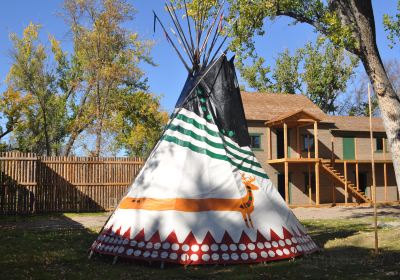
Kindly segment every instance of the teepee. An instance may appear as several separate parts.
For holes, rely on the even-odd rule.
[[[199,63],[202,54],[203,62],[207,61],[221,28],[216,25],[213,38],[208,49],[199,47],[201,42],[190,43],[182,37],[180,41],[189,55],[193,65],[169,122],[162,136],[149,156],[142,169],[91,247],[91,251],[95,253],[140,260],[168,262],[189,265],[208,264],[249,263],[286,259],[314,252],[318,249],[271,182],[249,147],[250,141],[238,84],[232,59],[228,60],[225,53],[220,54],[219,49],[209,63]],[[183,30],[172,7],[167,6],[177,30],[178,35],[183,36]],[[211,28],[213,28],[221,9],[219,9]],[[164,29],[167,38],[173,44],[172,40]]]

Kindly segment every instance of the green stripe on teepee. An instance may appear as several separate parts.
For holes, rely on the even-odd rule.
[[[262,166],[257,162],[247,158],[245,158],[239,155],[234,153],[231,151],[227,149],[226,150],[224,144],[214,142],[209,139],[206,137],[197,134],[193,131],[182,127],[181,126],[171,125],[168,129],[168,130],[177,131],[196,140],[201,141],[206,143],[212,147],[223,150],[221,152],[225,151],[232,156],[237,159],[260,168],[262,168]]]
[[[223,134],[217,131],[211,129],[205,125],[202,124],[197,121],[193,118],[187,116],[183,114],[178,114],[175,118],[181,120],[189,124],[191,124],[197,128],[205,131],[212,136],[219,137],[222,139],[225,145],[240,152],[254,157],[254,155],[252,151],[248,151],[240,148],[229,142],[225,140]]]
[[[268,179],[268,176],[264,173],[253,170],[253,169],[242,166],[241,165],[236,163],[226,156],[215,153],[204,148],[199,147],[187,141],[182,140],[170,135],[165,135],[162,137],[162,141],[163,140],[174,143],[180,146],[189,148],[191,150],[198,153],[204,154],[212,158],[226,161],[230,163],[237,168],[242,171],[244,171],[260,177]]]

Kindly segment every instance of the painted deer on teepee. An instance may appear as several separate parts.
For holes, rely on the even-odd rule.
[[[258,190],[259,188],[255,185],[252,183],[255,181],[255,177],[253,176],[246,178],[244,174],[242,172],[242,182],[244,183],[246,190],[246,194],[242,199],[242,204],[240,207],[242,215],[247,227],[251,227],[254,228],[251,218],[251,214],[254,210],[254,197],[252,191],[254,190]]]
[[[254,197],[252,191],[260,189],[254,184],[255,180],[255,176],[247,177],[242,173],[242,182],[246,190],[246,194],[240,198],[228,199],[230,198],[206,198],[202,199],[182,198],[168,198],[126,197],[124,198],[119,206],[122,209],[136,209],[160,211],[172,210],[186,212],[218,211],[236,211],[241,213],[245,222],[247,227],[254,227],[250,216],[254,209]]]

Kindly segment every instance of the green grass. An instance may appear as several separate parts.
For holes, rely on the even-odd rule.
[[[159,268],[159,264],[141,264],[120,260],[116,265],[112,265],[112,258],[95,256],[91,261],[87,259],[87,250],[97,235],[98,229],[82,229],[34,230],[14,228],[0,229],[0,279],[137,279],[241,279],[382,279],[399,279],[400,255],[400,228],[384,228],[379,231],[381,248],[378,256],[373,256],[373,241],[372,220],[365,218],[360,219],[332,220],[308,220],[302,221],[315,241],[323,248],[322,252],[305,258],[254,265],[214,266],[189,267],[185,269],[180,266],[167,266],[163,270]],[[30,217],[18,218],[26,222],[32,219],[36,222],[41,219],[48,219],[55,216],[46,215]],[[13,222],[6,218],[1,217],[0,226]],[[394,218],[384,218],[379,221],[387,223],[394,221]],[[71,217],[70,213],[62,218]]]

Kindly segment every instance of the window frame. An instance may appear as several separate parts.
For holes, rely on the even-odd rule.
[[[262,137],[263,133],[249,133],[250,138],[255,137],[259,137],[259,143],[260,147],[258,148],[256,148],[252,147],[253,142],[251,138],[250,141],[250,148],[254,151],[264,151],[262,143]]]
[[[375,152],[378,153],[383,153],[384,151],[384,147],[385,149],[386,153],[388,153],[388,151],[387,138],[383,136],[376,136],[375,138],[374,136],[375,142]],[[378,149],[378,143],[380,143],[381,147],[381,149]],[[383,139],[385,139],[385,146],[386,146],[385,148],[383,143]]]
[[[302,134],[302,152],[308,152],[308,148],[305,147],[306,141],[308,135],[310,136],[309,139],[312,140],[312,144],[310,148],[310,152],[314,152],[315,148],[315,146],[314,135],[310,134]]]

